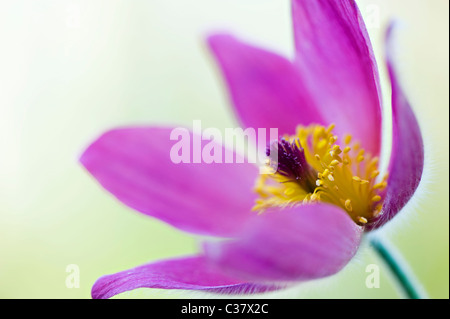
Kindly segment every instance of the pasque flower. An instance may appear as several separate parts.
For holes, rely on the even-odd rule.
[[[228,34],[217,34],[208,38],[208,44],[225,79],[235,111],[243,127],[278,129],[281,137],[268,146],[268,154],[277,149],[279,157],[268,163],[277,169],[272,175],[259,175],[256,166],[248,163],[236,164],[174,164],[168,155],[174,142],[169,139],[172,127],[123,127],[106,132],[87,148],[80,161],[103,187],[130,208],[163,221],[183,231],[226,239],[205,242],[199,255],[155,262],[98,279],[92,290],[93,298],[108,298],[120,293],[139,288],[187,289],[229,293],[259,292],[282,288],[291,283],[332,275],[341,270],[354,256],[364,234],[382,226],[394,217],[412,197],[421,179],[424,157],[423,143],[419,126],[393,68],[391,54],[386,55],[392,90],[392,146],[387,174],[380,174],[378,162],[381,146],[382,115],[379,77],[373,51],[360,13],[354,0],[292,0],[292,7],[295,42],[295,56],[292,60],[245,43]],[[223,148],[224,153],[232,151]]]

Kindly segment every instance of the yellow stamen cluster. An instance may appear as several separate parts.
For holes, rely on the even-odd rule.
[[[256,203],[254,210],[261,212],[271,207],[282,207],[319,201],[336,205],[344,209],[355,222],[361,225],[366,224],[381,212],[383,193],[387,185],[387,175],[379,180],[378,158],[366,153],[358,143],[352,143],[352,136],[345,136],[342,146],[337,144],[338,138],[332,132],[335,125],[331,125],[327,128],[319,125],[314,125],[307,127],[298,127],[295,136],[286,136],[285,138],[303,149],[306,160],[311,167],[313,174],[309,175],[310,181],[307,185],[315,185],[305,189],[305,183],[302,185],[277,173],[266,175],[261,175],[257,182],[255,190],[260,196]]]

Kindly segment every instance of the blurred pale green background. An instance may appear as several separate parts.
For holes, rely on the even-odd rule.
[[[201,119],[203,127],[236,127],[214,64],[203,44],[204,35],[211,30],[230,30],[252,41],[288,55],[292,54],[290,9],[288,0],[126,0],[0,1],[0,298],[90,298],[90,287],[99,276],[133,267],[146,262],[196,252],[198,243],[195,239],[160,222],[135,213],[120,204],[98,186],[76,161],[85,146],[101,132],[118,125],[168,123],[191,125],[193,119]],[[402,78],[424,131],[426,142],[426,176],[417,196],[401,217],[383,231],[395,243],[432,298],[449,298],[449,227],[448,166],[449,108],[448,47],[449,0],[367,0],[358,2],[364,15],[370,18],[376,5],[380,13],[380,26],[371,25],[369,30],[382,68],[383,27],[394,16],[404,22],[398,38],[398,58]],[[366,289],[366,265],[380,262],[367,247],[363,247],[358,256],[343,272],[331,278],[305,284],[285,292],[266,296],[289,298],[399,298],[383,267],[380,289]],[[66,267],[71,263],[80,267],[80,288],[66,288]],[[138,290],[124,297],[188,297],[197,295]]]

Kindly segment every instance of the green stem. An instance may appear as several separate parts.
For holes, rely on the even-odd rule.
[[[369,240],[373,248],[384,261],[394,276],[397,280],[399,285],[402,289],[405,295],[410,299],[423,299],[427,298],[421,286],[415,278],[402,258],[388,242],[375,235],[369,236]]]

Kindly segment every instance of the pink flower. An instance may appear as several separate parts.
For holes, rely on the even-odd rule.
[[[387,58],[392,88],[393,138],[388,177],[380,178],[376,160],[381,148],[381,98],[378,72],[371,45],[360,12],[353,0],[292,0],[296,55],[294,61],[242,42],[230,35],[219,34],[209,37],[208,42],[225,78],[236,113],[244,127],[263,128],[277,128],[284,137],[270,147],[279,147],[278,170],[273,176],[259,176],[256,166],[249,164],[173,164],[169,155],[174,142],[169,139],[171,127],[131,127],[114,129],[102,135],[82,155],[81,162],[103,187],[126,205],[139,212],[159,219],[183,231],[228,239],[206,242],[198,255],[152,263],[98,279],[92,290],[93,298],[108,298],[120,293],[139,288],[187,289],[229,293],[259,292],[282,288],[291,283],[332,275],[341,270],[354,256],[364,233],[382,226],[396,215],[413,195],[421,179],[424,158],[422,137],[417,121],[395,75],[390,54]]]

